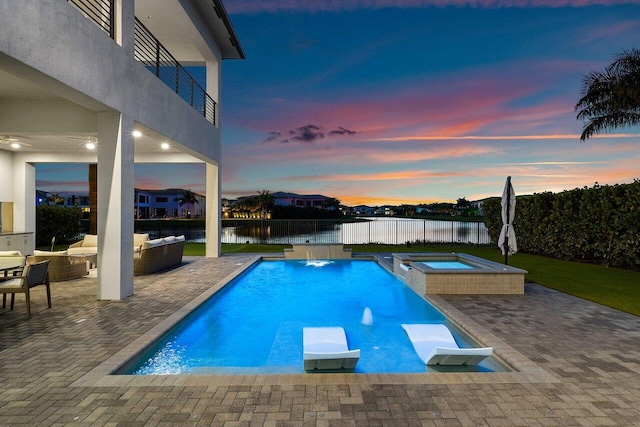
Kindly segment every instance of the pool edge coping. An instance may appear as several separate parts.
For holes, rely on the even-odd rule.
[[[475,372],[453,373],[434,372],[416,373],[314,373],[288,374],[251,374],[153,375],[147,376],[111,374],[124,365],[134,356],[142,352],[157,339],[239,275],[261,260],[281,257],[266,255],[257,255],[252,257],[223,279],[193,299],[111,356],[70,384],[71,387],[102,387],[125,386],[135,387],[167,385],[178,386],[281,385],[340,384],[348,383],[363,384],[444,384],[495,383],[551,383],[561,381],[543,369],[535,363],[437,295],[421,296],[444,314],[457,327],[481,343],[491,343],[494,348],[494,355],[509,367],[517,370],[505,372]],[[380,261],[377,256],[370,256],[382,267],[388,270]]]

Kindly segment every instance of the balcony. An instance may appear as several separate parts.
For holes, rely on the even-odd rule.
[[[211,123],[216,126],[216,103],[204,89],[142,23],[136,18],[134,35],[134,58],[141,63],[150,71]],[[115,0],[67,0],[72,6],[79,10],[82,14],[93,22],[110,37],[114,39],[114,6]]]

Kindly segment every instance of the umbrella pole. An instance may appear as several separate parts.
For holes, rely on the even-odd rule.
[[[507,227],[505,235],[505,242],[504,246],[505,256],[505,262],[504,260],[505,265],[508,265],[509,239],[508,227],[510,227],[509,209],[510,201],[510,192],[508,189],[507,194],[507,202],[506,219]],[[511,178],[510,175],[507,179],[508,187],[510,187],[510,182]]]

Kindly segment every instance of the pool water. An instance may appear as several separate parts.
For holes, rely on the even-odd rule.
[[[150,349],[136,362],[129,363],[124,374],[148,375],[157,374],[214,374],[303,373],[302,328],[308,326],[341,326],[345,329],[349,349],[361,349],[361,356],[355,372],[370,373],[396,373],[425,372],[428,368],[419,359],[401,326],[402,323],[444,323],[446,319],[443,315],[375,262],[366,260],[332,261],[314,264],[304,261],[293,260],[289,261],[262,261],[235,279],[196,310]],[[466,370],[485,371],[492,369],[481,366]]]
[[[466,263],[459,261],[432,260],[434,261],[423,261],[419,263],[424,264],[434,269],[475,269],[476,267]]]

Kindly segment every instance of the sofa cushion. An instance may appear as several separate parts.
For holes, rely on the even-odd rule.
[[[68,251],[64,250],[65,251],[53,251],[55,252],[46,251],[34,250],[33,256],[69,256]]]
[[[79,246],[77,247],[68,247],[67,251],[69,255],[76,255],[93,254],[97,254],[97,247],[89,247]]]
[[[140,247],[143,243],[143,242],[148,240],[149,238],[149,234],[147,233],[134,233],[133,237],[134,241],[134,247]]]
[[[164,244],[163,240],[161,237],[160,239],[156,239],[144,241],[142,244],[142,250],[160,246]]]
[[[0,257],[7,256],[15,257],[16,256],[22,256],[22,253],[19,251],[0,251]]]
[[[164,243],[167,244],[174,243],[175,241],[175,236],[168,236],[163,238]]]
[[[176,242],[182,242],[186,241],[185,236],[183,235],[179,235],[181,236],[176,236],[175,239]]]
[[[82,245],[84,247],[97,247],[98,245],[98,236],[96,235],[86,234],[84,237]]]

